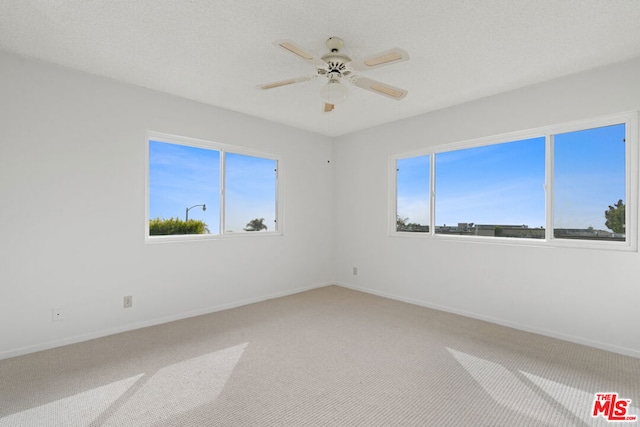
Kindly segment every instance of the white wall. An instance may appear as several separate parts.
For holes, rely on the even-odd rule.
[[[640,351],[640,255],[627,252],[443,241],[388,236],[388,168],[390,155],[409,152],[425,147],[640,109],[640,59],[495,96],[337,138],[334,145],[335,277],[338,283],[369,292],[434,307],[639,357]],[[358,276],[352,276],[352,266],[358,266]]]
[[[292,292],[328,283],[331,279],[332,217],[332,163],[332,143],[329,138],[101,78],[0,52],[0,358]],[[145,198],[145,132],[150,130],[243,146],[283,156],[285,207],[285,236],[158,244],[144,244]],[[51,309],[64,308],[65,320],[52,323]],[[134,308],[123,310],[121,298],[133,295]]]
[[[332,282],[428,306],[432,306],[640,357],[640,285],[640,257],[637,253],[533,247],[399,238],[388,236],[388,156],[435,145],[625,111],[640,110],[640,60],[569,77],[337,138],[331,139],[159,93],[0,52],[0,358],[266,298]],[[146,130],[157,131],[239,145],[283,156],[285,173],[285,236],[277,237],[157,244],[144,244],[144,146]],[[64,308],[66,320],[51,322],[51,308]],[[134,308],[123,310],[122,296],[134,295]],[[353,265],[359,268],[358,276],[351,275]]]

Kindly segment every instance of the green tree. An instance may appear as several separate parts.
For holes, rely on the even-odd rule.
[[[248,222],[245,228],[242,229],[245,231],[258,231],[267,230],[267,226],[264,223],[265,219],[263,218],[256,218]]]
[[[615,233],[625,233],[625,205],[621,199],[613,206],[610,205],[604,213],[606,219],[605,226],[610,229]]]
[[[156,218],[149,220],[149,235],[173,235],[196,234],[205,234],[208,230],[206,223],[200,220],[195,220],[191,219],[187,221],[182,221],[181,219],[172,217],[168,219]]]

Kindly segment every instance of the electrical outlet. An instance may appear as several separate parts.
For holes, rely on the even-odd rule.
[[[123,299],[123,307],[126,308],[131,308],[132,306],[132,296],[125,296]]]
[[[59,321],[64,319],[64,313],[62,309],[52,309],[52,321]]]
[[[358,269],[357,267],[353,267],[353,275],[358,275]]]

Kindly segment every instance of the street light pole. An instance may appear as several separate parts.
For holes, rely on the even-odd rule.
[[[190,209],[197,207],[202,206],[203,211],[206,211],[206,204],[202,204],[200,205],[196,205],[186,208],[185,221],[185,222],[188,221],[188,214]]]

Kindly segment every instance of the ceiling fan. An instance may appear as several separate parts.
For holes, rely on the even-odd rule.
[[[395,48],[378,53],[359,60],[353,60],[341,51],[345,43],[340,37],[331,37],[325,42],[329,52],[319,58],[315,57],[307,51],[290,40],[281,40],[274,43],[281,48],[310,64],[316,67],[316,74],[312,75],[288,79],[258,86],[259,89],[265,90],[320,78],[325,78],[327,82],[322,87],[320,93],[325,103],[323,112],[331,112],[337,103],[343,102],[346,98],[348,92],[346,86],[342,82],[347,81],[353,85],[396,100],[401,100],[407,95],[407,91],[357,74],[355,73],[405,61],[409,59],[408,53],[402,49]]]

